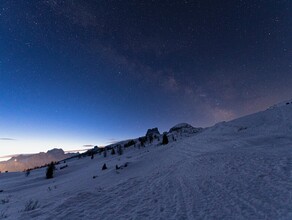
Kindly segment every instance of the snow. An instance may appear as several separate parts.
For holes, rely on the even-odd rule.
[[[144,147],[131,147],[124,149],[124,154],[120,156],[108,153],[106,159],[102,155],[95,155],[94,160],[89,157],[71,159],[56,166],[58,168],[67,164],[67,168],[56,170],[54,179],[45,179],[45,169],[33,170],[27,178],[24,173],[0,173],[0,180],[0,212],[0,216],[10,219],[292,219],[292,104],[277,106],[264,111],[232,121],[221,123],[188,137],[186,136],[176,141],[170,140],[169,145],[159,145],[155,142]],[[25,210],[29,201],[33,205],[37,202],[34,210]],[[118,170],[114,169],[116,165],[123,165],[128,162],[128,167]],[[103,171],[100,169],[105,162],[109,169]]]

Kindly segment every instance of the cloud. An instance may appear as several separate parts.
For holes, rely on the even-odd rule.
[[[82,153],[87,151],[89,149],[69,149],[71,150],[67,150],[63,151],[67,154],[68,153],[78,153],[76,152]]]
[[[13,154],[11,155],[6,155],[0,156],[0,159],[7,158],[16,157],[22,154]],[[28,155],[30,154],[25,154]],[[23,153],[22,155],[24,155]]]
[[[110,138],[110,140],[109,138],[107,144],[113,144],[118,142],[119,140],[114,138]]]
[[[0,141],[15,141],[17,139],[9,138],[0,138]]]
[[[85,145],[82,146],[88,148],[90,147],[94,147],[96,145],[89,144],[87,144]]]

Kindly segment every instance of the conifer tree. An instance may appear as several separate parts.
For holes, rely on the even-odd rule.
[[[118,153],[118,155],[122,155],[123,154],[123,150],[121,145],[118,145],[117,151]]]
[[[53,176],[55,168],[54,162],[52,162],[48,165],[46,173],[46,178],[48,179],[53,178]]]
[[[167,145],[169,141],[168,142],[168,138],[166,134],[163,134],[163,138],[162,143],[163,145]]]
[[[102,170],[108,169],[107,168],[106,164],[105,162],[102,168]]]

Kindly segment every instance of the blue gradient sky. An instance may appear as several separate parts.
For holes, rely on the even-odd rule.
[[[144,135],[148,128],[157,127],[163,132],[179,122],[187,122],[195,126],[209,126],[223,120],[228,120],[264,109],[275,103],[292,98],[292,61],[291,48],[292,24],[291,1],[233,1],[216,2],[207,0],[197,1],[86,1],[23,0],[17,1],[3,0],[0,4],[0,156],[13,154],[45,151],[54,147],[60,147],[68,150],[79,149],[84,145],[105,145],[116,140],[120,140]]]

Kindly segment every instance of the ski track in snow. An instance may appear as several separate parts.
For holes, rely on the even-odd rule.
[[[44,179],[44,169],[34,171],[26,178],[23,173],[16,173],[0,174],[0,188],[5,190],[0,194],[0,218],[5,216],[10,219],[140,219],[292,219],[292,122],[291,107],[281,107],[234,121],[210,128],[200,134],[171,143],[165,146],[149,146],[140,149],[131,147],[122,156],[110,155],[106,158],[97,154],[93,160],[88,157],[79,160],[75,159],[67,162],[68,168],[56,171],[55,179],[49,180]],[[36,210],[24,211],[25,204],[30,199],[40,202]],[[129,166],[117,172],[114,168],[116,164],[121,165],[129,161]],[[109,170],[101,171],[101,165],[106,162]],[[238,132],[239,125],[246,126],[246,130]],[[1,202],[7,197],[9,202]],[[259,123],[254,125],[254,120]]]

